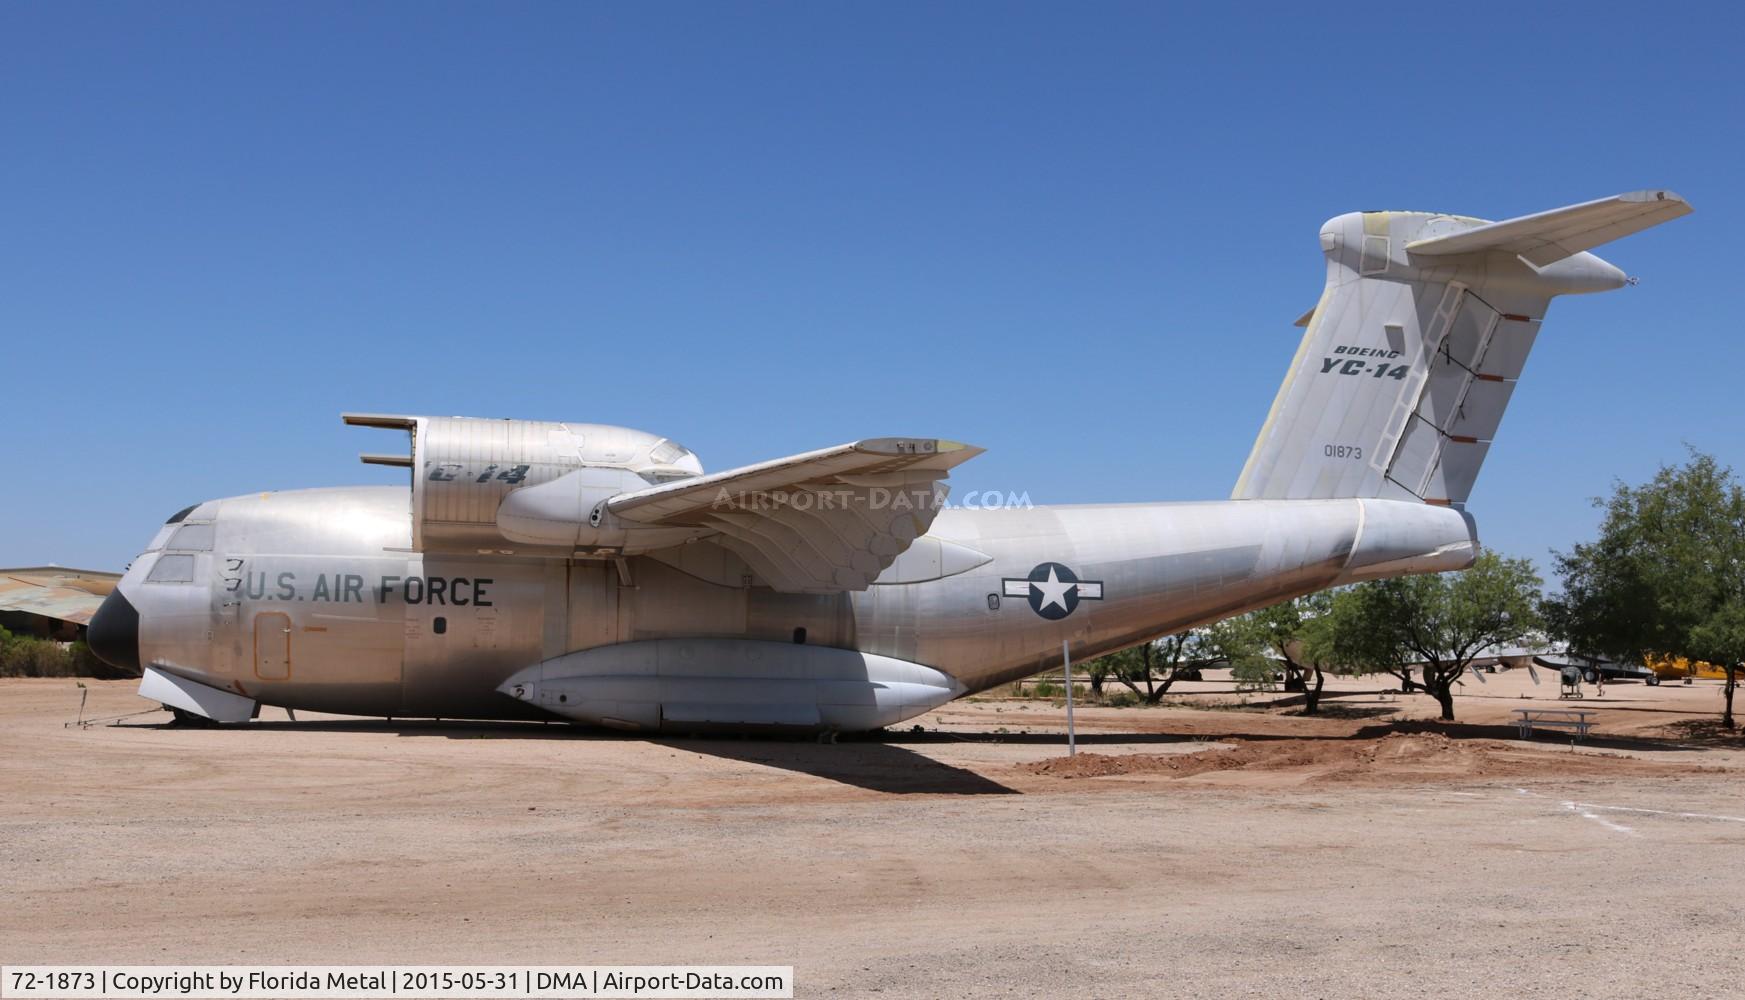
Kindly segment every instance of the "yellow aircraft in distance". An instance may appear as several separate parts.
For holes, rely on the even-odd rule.
[[[1661,680],[1682,680],[1688,677],[1701,679],[1722,680],[1726,678],[1725,668],[1702,661],[1691,662],[1684,657],[1657,656],[1651,654],[1644,659],[1647,664]]]

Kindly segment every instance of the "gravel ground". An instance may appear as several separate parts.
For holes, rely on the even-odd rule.
[[[1641,689],[1618,704],[1620,737],[1583,749],[1507,742],[1481,724],[1467,741],[1363,713],[1323,721],[1262,712],[1085,709],[1079,721],[1091,751],[1129,763],[1059,764],[1058,711],[1045,704],[959,703],[924,721],[935,732],[883,742],[655,741],[574,733],[562,727],[402,724],[312,718],[221,730],[167,729],[156,714],[89,729],[63,728],[78,704],[71,681],[0,681],[1,963],[793,964],[800,996],[1611,997],[1736,994],[1745,988],[1738,938],[1745,921],[1745,751],[1643,739],[1709,707],[1702,692]],[[88,716],[144,709],[126,684],[94,684]],[[1211,750],[1214,763],[1174,768],[1163,758]],[[1506,717],[1507,703],[1461,707],[1465,715]]]

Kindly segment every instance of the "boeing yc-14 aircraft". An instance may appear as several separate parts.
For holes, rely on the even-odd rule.
[[[1460,570],[1473,562],[1479,541],[1466,503],[1553,296],[1618,289],[1629,279],[1589,249],[1691,211],[1678,194],[1650,189],[1499,222],[1415,211],[1340,214],[1320,229],[1326,285],[1230,500],[949,510],[940,503],[949,473],[982,449],[932,437],[876,437],[712,474],[682,445],[658,435],[610,425],[347,413],[346,423],[406,433],[410,453],[362,455],[363,462],[408,468],[411,484],[270,492],[198,503],[170,517],[89,622],[90,648],[109,663],[143,670],[140,694],[189,719],[244,722],[266,705],[366,716],[565,720],[636,731],[789,730],[826,734],[895,725],[958,697],[1060,665],[1064,653],[1089,658],[1325,588],[1404,574]]]

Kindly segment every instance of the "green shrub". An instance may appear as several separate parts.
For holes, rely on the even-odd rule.
[[[115,678],[129,675],[104,663],[94,655],[83,640],[65,644],[50,640],[16,635],[0,628],[0,677],[84,677]]]

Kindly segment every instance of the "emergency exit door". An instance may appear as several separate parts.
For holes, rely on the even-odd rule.
[[[279,612],[257,614],[254,621],[254,671],[257,678],[265,680],[281,680],[290,677],[290,644],[292,631],[289,616]]]

